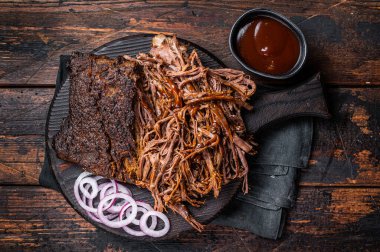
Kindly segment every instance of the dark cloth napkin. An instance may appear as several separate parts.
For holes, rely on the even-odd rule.
[[[293,206],[296,195],[296,181],[299,168],[306,168],[311,148],[313,131],[313,122],[311,117],[301,117],[291,119],[276,126],[273,126],[261,132],[258,141],[260,145],[259,154],[253,159],[249,159],[250,168],[249,179],[250,188],[249,193],[245,195],[238,193],[232,201],[212,223],[222,225],[248,230],[260,236],[273,239],[281,237],[286,218],[287,210]],[[56,180],[52,169],[49,164],[47,152],[46,157],[39,179],[40,185],[60,191],[60,188]],[[66,66],[69,56],[61,56],[59,72],[58,73],[56,87],[56,93],[59,91],[67,76]]]
[[[267,238],[276,239],[281,237],[288,209],[292,207],[296,198],[297,185],[296,182],[299,169],[307,167],[312,142],[313,130],[313,119],[304,117],[290,120],[261,132],[259,141],[260,147],[257,157],[249,159],[250,170],[249,175],[249,192],[245,195],[240,191],[232,201],[212,223],[222,225],[248,230],[260,236]]]

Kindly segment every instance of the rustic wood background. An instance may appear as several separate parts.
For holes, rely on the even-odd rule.
[[[379,160],[380,112],[379,104],[380,98],[380,3],[376,1],[323,0],[317,1],[174,1],[68,1],[60,0],[14,1],[0,0],[0,251],[32,251],[36,250],[67,251],[85,250],[98,251],[164,251],[168,250],[203,251],[316,250],[378,250],[380,246],[380,164]],[[60,193],[38,186],[38,178],[44,158],[44,130],[47,110],[53,94],[59,56],[75,50],[87,51],[116,38],[139,32],[172,32],[183,38],[199,44],[213,53],[230,67],[239,67],[230,54],[227,42],[229,30],[235,20],[246,10],[260,7],[270,8],[291,18],[305,33],[310,49],[309,69],[321,71],[330,108],[334,118],[330,121],[316,120],[314,144],[309,169],[302,173],[297,204],[290,212],[284,237],[277,241],[265,240],[245,231],[210,225],[204,233],[188,232],[176,240],[142,244],[108,236],[85,221],[74,211]]]

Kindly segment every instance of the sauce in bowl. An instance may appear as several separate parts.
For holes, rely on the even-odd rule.
[[[276,75],[289,72],[296,64],[300,55],[300,42],[294,32],[288,27],[276,19],[265,16],[258,16],[253,19],[253,21],[247,24],[239,30],[237,38],[237,48],[240,56],[246,64],[260,72]]]

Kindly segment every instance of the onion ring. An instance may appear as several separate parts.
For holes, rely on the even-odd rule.
[[[106,210],[111,213],[119,214],[126,202],[121,201],[121,202],[116,203],[116,201]],[[117,185],[118,192],[120,192],[128,195],[132,197],[132,192],[126,187],[122,185],[115,182]],[[106,191],[106,195],[109,195],[107,193]]]
[[[113,188],[113,194],[118,193],[118,187],[116,182],[114,181],[116,180],[111,180],[111,182],[106,184],[102,189],[100,192],[100,200],[105,199],[103,198],[107,196],[112,194],[110,194],[106,195],[107,190],[112,186]],[[113,199],[109,201],[108,205],[104,207],[104,210],[108,210],[114,203],[115,205],[116,200],[114,199]]]
[[[122,228],[127,233],[134,236],[141,236],[148,235],[154,237],[159,237],[165,235],[169,230],[170,226],[168,218],[162,213],[154,211],[150,205],[141,201],[135,201],[132,197],[132,193],[126,186],[119,184],[114,180],[107,182],[102,181],[102,183],[98,184],[99,179],[100,180],[104,178],[100,176],[90,177],[92,174],[88,172],[82,172],[75,181],[74,186],[74,194],[77,201],[91,219],[112,228]],[[156,231],[155,229],[157,225],[157,217],[162,219],[165,224],[164,229]],[[127,226],[131,223],[140,227],[141,230],[136,230]],[[148,228],[147,221],[150,215],[152,218],[150,226]],[[140,219],[137,219],[137,212],[142,212],[143,214]],[[98,199],[100,200],[96,208],[94,206],[94,201]],[[121,201],[117,202],[119,198]],[[92,189],[90,193],[90,188]]]
[[[148,235],[152,237],[161,237],[167,234],[170,228],[169,220],[168,220],[167,216],[160,212],[156,211],[147,211],[140,219],[140,227],[141,231]],[[150,229],[147,225],[147,221],[150,216],[156,216],[161,219],[164,223],[164,228],[160,230],[154,230]]]
[[[120,184],[113,180],[112,179],[110,183],[105,183],[100,189],[100,200],[102,200],[105,196],[110,195],[114,193],[120,192],[132,196],[132,192],[126,187]],[[125,202],[122,202],[116,203],[116,200],[110,200],[109,204],[104,209],[111,213],[119,213],[121,210],[123,205],[125,205]],[[111,188],[112,187],[114,188],[113,192],[110,192]],[[116,187],[116,192],[115,190]]]
[[[91,173],[87,172],[82,172],[78,177],[75,182],[74,185],[74,195],[76,199],[80,206],[86,210],[87,211],[92,213],[96,213],[97,211],[97,209],[92,207],[87,206],[83,201],[80,196],[79,191],[79,184],[82,179],[86,177],[91,175]]]
[[[140,201],[136,201],[136,204],[141,207],[145,209],[148,210],[146,211],[141,211],[144,213],[146,213],[148,211],[149,211],[153,211],[154,209],[148,204],[144,202]],[[152,216],[152,224],[155,223],[154,226],[155,227],[150,227],[154,229],[156,227],[157,223],[157,218],[156,216]],[[138,225],[140,224],[140,219],[135,218],[132,222],[133,224]],[[127,212],[126,215],[129,215],[131,212],[131,210],[129,206],[127,205],[128,207],[126,208]],[[122,214],[121,211],[120,214]]]
[[[82,194],[85,195],[86,198],[95,198],[98,194],[99,191],[97,181],[102,177],[98,178],[86,177],[82,179],[79,184],[79,188]],[[92,190],[91,194],[89,191],[88,191],[90,187],[87,187],[87,191],[84,186],[85,184],[89,184],[91,186]]]
[[[127,226],[124,226],[123,229],[126,233],[136,236],[144,236],[147,234],[142,231],[135,230]],[[120,220],[126,211],[128,209],[130,213],[131,211],[131,209],[129,204],[124,206],[119,215]],[[152,221],[150,226],[149,229],[155,229],[157,225],[157,220],[156,216],[152,216]],[[139,206],[139,202],[137,202],[138,208],[138,212],[143,212],[144,215],[145,213],[149,211],[145,208],[141,206]],[[132,222],[134,224],[138,226],[139,226],[140,221],[135,218]],[[135,224],[135,221],[139,222],[137,223],[139,224]],[[128,212],[127,215],[128,217]],[[156,218],[153,218],[154,217]]]
[[[141,210],[140,211],[144,213],[145,213],[148,211],[153,211],[154,209],[148,204],[141,201],[136,201],[138,208],[139,210],[139,207],[144,209],[147,211]],[[124,205],[123,209],[120,211],[119,218],[123,215],[125,211],[127,211],[126,214],[127,216],[131,214],[131,210],[130,205],[126,204],[128,205]],[[156,227],[157,223],[157,218],[156,216],[152,216],[152,224],[154,224],[152,228],[154,229]],[[140,219],[135,218],[132,222],[135,225],[139,225],[140,223]]]
[[[109,227],[116,228],[120,228],[127,225],[132,222],[132,220],[136,218],[137,214],[137,205],[134,199],[129,195],[122,193],[116,193],[114,194],[108,195],[103,198],[99,203],[97,209],[97,213],[99,218],[102,222],[104,224]],[[132,211],[130,215],[125,219],[124,220],[122,219],[118,221],[111,221],[107,219],[103,212],[103,206],[110,200],[115,200],[116,198],[120,198],[125,200],[131,205]]]
[[[125,186],[115,181],[115,182],[117,185],[119,192],[122,192],[131,196],[133,196],[133,195],[130,189],[129,189]]]
[[[92,219],[97,222],[102,223],[98,217],[97,213],[93,213],[88,211],[86,211],[87,215]],[[93,207],[93,199],[87,198],[86,199],[85,195],[82,195],[82,200],[85,204],[88,199],[88,205],[89,207]],[[110,214],[106,216],[109,220],[115,219],[118,215],[119,214]],[[86,185],[85,188],[87,190],[88,190],[90,185]]]

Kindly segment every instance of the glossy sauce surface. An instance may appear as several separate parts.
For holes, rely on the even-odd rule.
[[[246,25],[239,31],[237,40],[238,49],[240,56],[246,64],[258,71],[270,74],[283,74],[289,71],[297,62],[300,52],[300,43],[293,31],[282,23],[272,18],[264,16],[258,16],[250,23]]]

